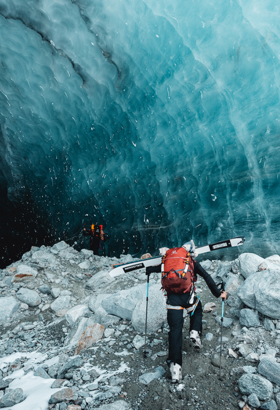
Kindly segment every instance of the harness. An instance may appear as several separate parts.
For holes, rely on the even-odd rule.
[[[181,310],[185,309],[188,315],[189,314],[191,313],[191,317],[193,315],[200,300],[200,299],[199,295],[195,295],[196,299],[196,301],[193,305],[188,308],[185,308],[181,306],[175,306],[167,304],[166,305],[167,310]]]

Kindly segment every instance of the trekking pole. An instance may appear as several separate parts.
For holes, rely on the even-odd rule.
[[[222,349],[222,345],[223,329],[223,325],[224,307],[224,298],[222,298],[222,302],[221,319],[221,331],[220,348],[220,362],[219,375],[219,379],[221,379],[221,363]],[[222,293],[225,289],[225,282],[222,281],[220,284]]]
[[[146,358],[147,358],[149,354],[149,352],[146,348],[146,344],[147,328],[148,309],[148,302],[149,284],[149,277],[150,273],[147,272],[147,268],[146,270],[147,280],[147,287],[146,304],[146,311],[145,328],[145,349],[143,353],[145,359]]]

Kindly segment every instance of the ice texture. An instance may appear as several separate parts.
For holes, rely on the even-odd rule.
[[[7,258],[13,243],[21,250],[35,243],[39,234],[50,240],[72,238],[82,245],[81,230],[85,221],[104,223],[110,236],[110,254],[153,252],[160,247],[179,245],[192,238],[198,246],[239,235],[246,236],[246,244],[241,250],[266,256],[279,252],[280,209],[279,204],[280,105],[279,100],[280,70],[280,7],[276,0],[197,1],[169,0],[155,1],[71,0],[0,0],[0,183],[1,245]]]

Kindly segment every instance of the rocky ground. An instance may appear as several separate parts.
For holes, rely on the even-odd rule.
[[[270,410],[280,409],[280,357],[279,353],[280,337],[280,257],[275,255],[265,260],[253,254],[243,254],[236,260],[229,262],[211,261],[205,258],[201,263],[217,282],[224,280],[229,297],[225,305],[221,366],[220,370],[220,328],[221,300],[213,297],[203,280],[198,279],[197,290],[204,307],[202,346],[201,351],[196,351],[189,342],[189,318],[185,318],[183,350],[183,379],[180,384],[172,385],[166,361],[168,349],[168,329],[164,297],[160,289],[160,274],[154,274],[150,280],[147,346],[144,337],[146,298],[146,277],[143,271],[136,271],[113,278],[109,276],[111,264],[133,260],[129,255],[119,259],[93,256],[89,250],[76,251],[63,241],[51,247],[33,248],[18,261],[0,272],[0,408],[11,408],[17,410],[74,410],[99,408],[104,410],[155,409],[177,409],[182,408],[208,410],[242,409],[246,410],[260,408]],[[148,349],[148,357],[144,358],[143,351]]]

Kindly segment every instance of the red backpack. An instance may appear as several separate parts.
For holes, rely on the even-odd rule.
[[[163,288],[169,293],[183,293],[190,292],[194,282],[196,281],[196,277],[194,274],[194,264],[189,252],[187,252],[184,248],[180,247],[169,249],[163,257],[162,262],[162,276],[161,283]]]

